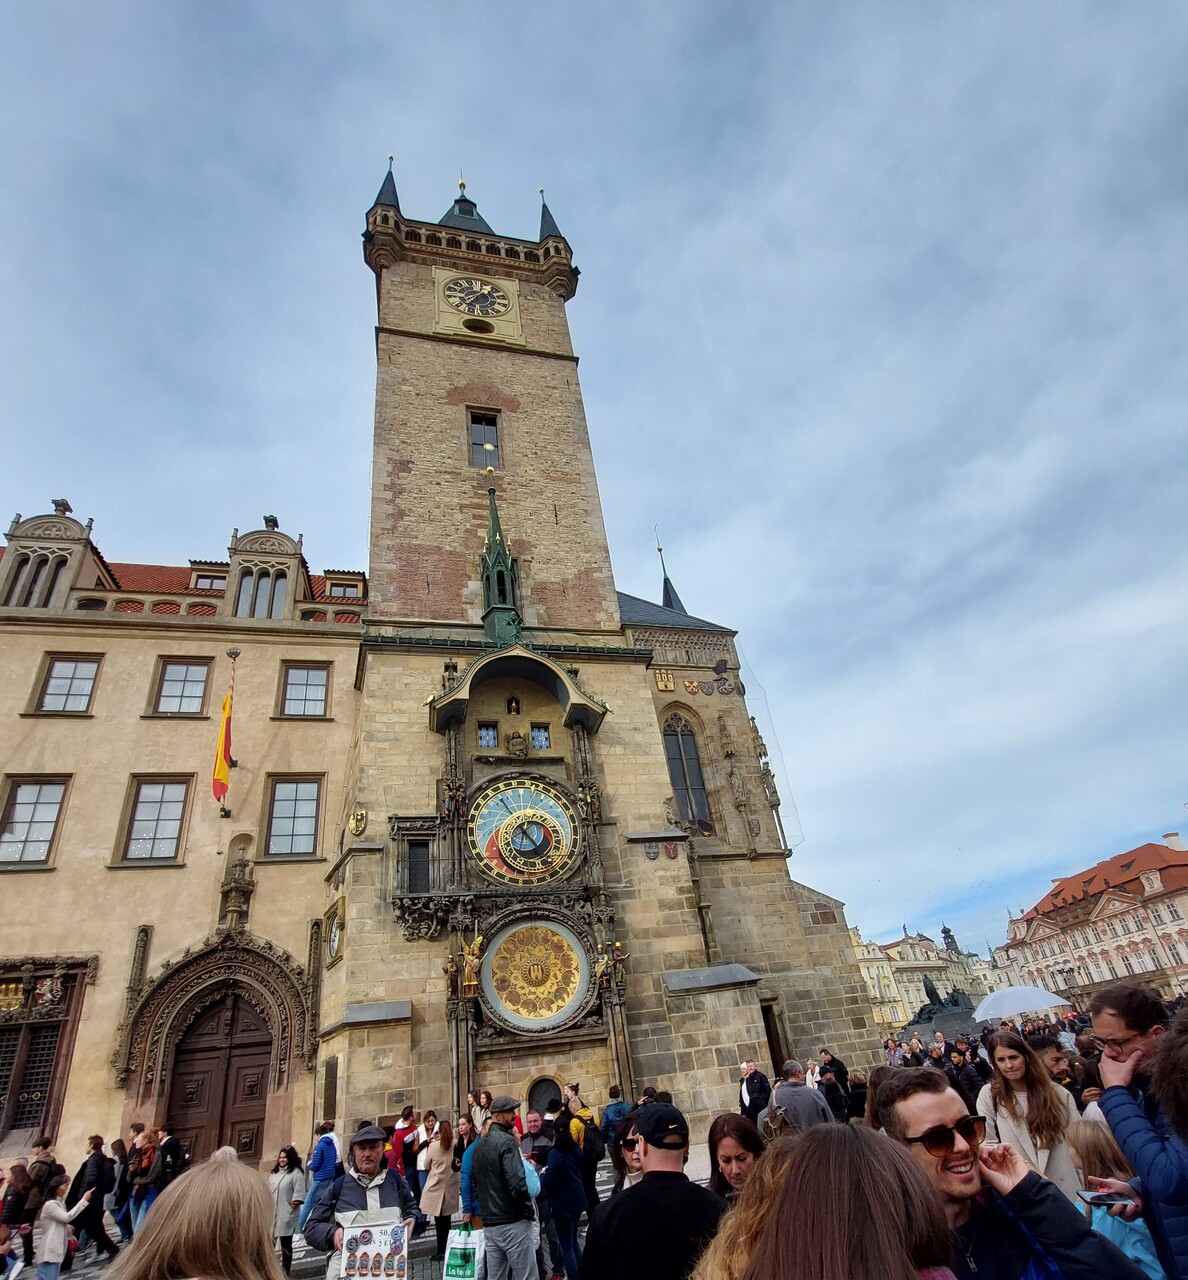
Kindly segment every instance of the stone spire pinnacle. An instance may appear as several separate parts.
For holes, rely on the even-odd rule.
[[[372,207],[383,206],[392,207],[400,214],[399,201],[392,168],[395,158],[389,155],[389,168]]]
[[[539,241],[542,242],[551,237],[565,239],[557,225],[544,199],[544,187],[540,191],[542,202]]]
[[[496,500],[496,490],[492,487],[488,488],[489,503],[489,519],[481,566],[484,611],[483,616],[484,632],[488,640],[500,646],[513,643],[519,639],[522,623],[518,607],[518,591],[517,568],[502,530]]]
[[[663,548],[657,536],[657,549],[660,559],[662,571],[662,606],[686,615],[687,611],[667,573],[663,555]]]

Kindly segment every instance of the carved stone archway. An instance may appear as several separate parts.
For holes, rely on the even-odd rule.
[[[317,1051],[317,1015],[316,964],[318,939],[312,939],[310,968],[299,966],[288,952],[242,928],[223,929],[174,960],[164,962],[156,976],[138,988],[135,979],[129,988],[125,1017],[121,1023],[117,1050],[112,1062],[118,1087],[134,1085],[138,1100],[167,1097],[174,1052],[183,1034],[205,1009],[232,991],[259,1012],[273,1037],[269,1087],[272,1092],[284,1087],[297,1063],[313,1069]]]

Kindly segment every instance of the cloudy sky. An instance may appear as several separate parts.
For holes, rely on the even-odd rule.
[[[109,559],[175,562],[224,555],[231,527],[254,528],[267,510],[304,538],[313,568],[366,566],[375,289],[358,238],[392,153],[405,213],[434,220],[448,209],[460,168],[487,221],[505,235],[535,236],[541,185],[584,273],[570,310],[619,588],[657,598],[656,523],[671,574],[691,612],[738,627],[751,696],[804,827],[793,874],[846,900],[850,921],[878,940],[948,922],[968,946],[1003,940],[1007,907],[1031,906],[1053,878],[1188,825],[1184,756],[1188,566],[1185,554],[1188,9],[1181,3],[653,3],[536,4],[66,3],[0,9],[0,512],[33,514],[66,495]]]

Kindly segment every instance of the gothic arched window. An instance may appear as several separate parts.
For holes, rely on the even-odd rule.
[[[712,824],[696,740],[691,724],[681,716],[674,713],[664,724],[663,735],[666,759],[678,814],[683,820],[701,823]]]

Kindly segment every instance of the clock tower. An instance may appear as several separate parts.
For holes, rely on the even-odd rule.
[[[574,1079],[598,1106],[613,1083],[630,1093],[648,1083],[673,1090],[696,1123],[736,1104],[732,1064],[746,1056],[777,1067],[803,1036],[860,1059],[878,1043],[840,904],[789,880],[772,768],[745,705],[731,629],[688,614],[666,576],[661,606],[616,592],[565,308],[578,286],[570,247],[545,205],[536,241],[496,235],[464,188],[438,223],[406,217],[390,171],[367,217],[363,254],[376,279],[378,315],[369,601],[355,680],[355,719],[338,857],[330,870],[319,1079],[322,1114],[351,1121],[397,1116],[405,1104],[457,1112],[480,1087],[543,1103]]]

